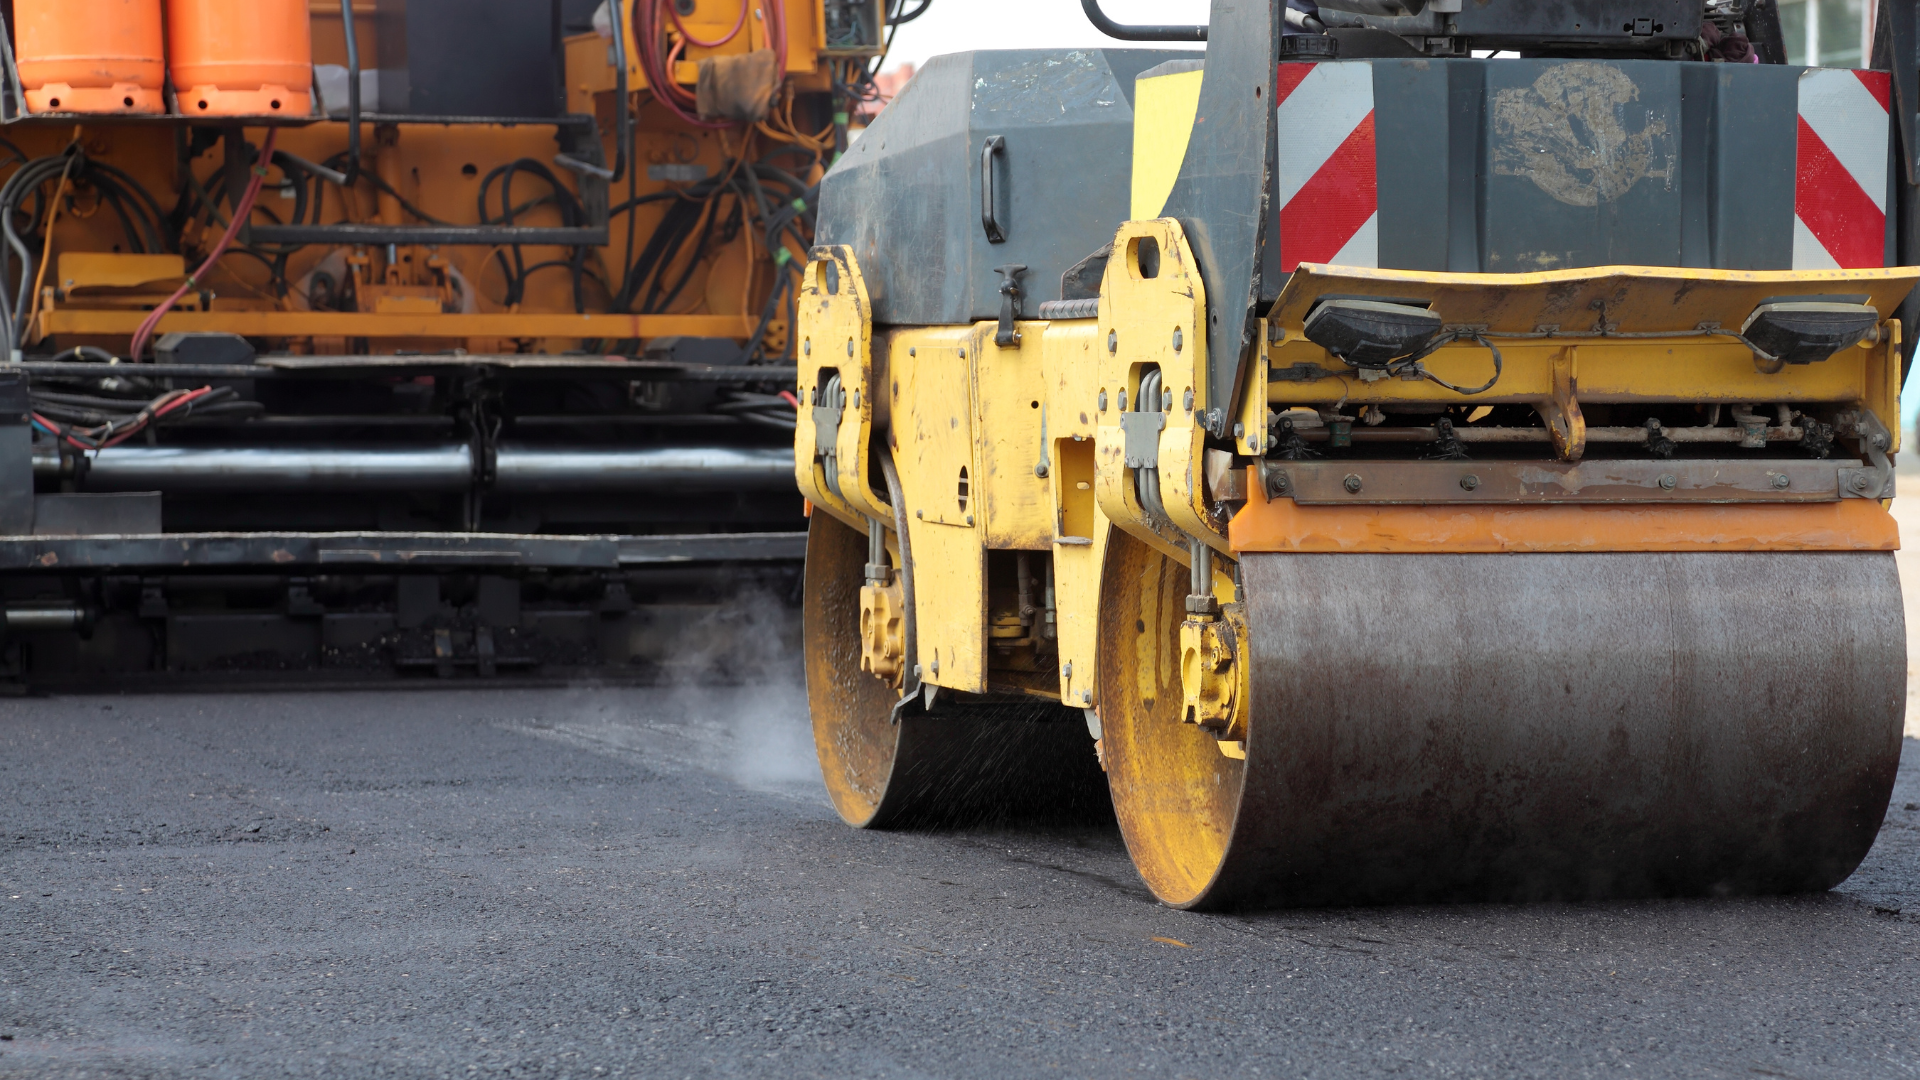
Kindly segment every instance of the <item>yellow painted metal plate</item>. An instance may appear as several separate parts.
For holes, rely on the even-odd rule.
[[[1042,354],[1046,323],[1023,323],[1021,344],[1004,348],[994,345],[994,324],[982,324],[974,331],[971,355],[977,356],[976,455],[979,467],[974,478],[975,498],[987,548],[1045,550],[1052,544],[1052,522],[1048,481],[1035,470],[1046,455],[1043,440],[1045,411]]]
[[[56,276],[62,290],[71,292],[102,288],[125,289],[157,286],[163,283],[171,285],[186,276],[185,259],[179,255],[71,251],[58,255]]]
[[[1531,333],[1547,325],[1568,333],[1596,331],[1604,326],[1619,334],[1687,331],[1707,322],[1737,330],[1754,308],[1771,299],[1798,296],[1860,296],[1887,317],[1920,280],[1920,267],[1818,271],[1738,271],[1707,269],[1615,266],[1521,274],[1474,274],[1351,268],[1302,263],[1288,281],[1268,318],[1292,336],[1298,335],[1315,300],[1329,295],[1426,300],[1446,323],[1480,325],[1499,333]]]

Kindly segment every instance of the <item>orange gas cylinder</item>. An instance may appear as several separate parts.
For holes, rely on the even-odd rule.
[[[16,58],[29,113],[163,113],[164,60],[161,0],[15,0]]]
[[[179,113],[186,115],[308,115],[312,77],[310,16],[307,0],[167,0],[168,53]]]

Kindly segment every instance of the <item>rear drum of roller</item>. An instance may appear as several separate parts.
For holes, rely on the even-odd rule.
[[[868,550],[866,537],[826,514],[816,512],[810,522],[803,611],[808,695],[815,741],[826,787],[838,813],[850,824],[870,828],[956,826],[1020,820],[1111,820],[1108,800],[1082,712],[1041,701],[939,708],[930,716],[910,708],[896,721],[889,716],[899,693],[860,669],[859,597]]]
[[[1251,640],[1252,688],[1245,762],[1222,757],[1209,735],[1179,722],[1179,677],[1174,655],[1188,571],[1128,539],[1110,548],[1100,669],[1109,782],[1135,864],[1161,899],[1184,907],[1768,893],[1828,889],[1849,875],[1873,844],[1897,771],[1905,690],[1904,622],[1893,556],[1883,553],[1412,555],[1249,554],[1241,562]]]

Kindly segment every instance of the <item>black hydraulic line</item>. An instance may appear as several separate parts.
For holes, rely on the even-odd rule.
[[[13,35],[4,17],[0,15],[0,58],[4,58],[4,86],[0,86],[0,119],[16,119],[26,116],[28,112],[24,98],[24,87],[20,76],[13,44]],[[10,99],[12,106],[11,111],[7,107]]]
[[[612,18],[612,47],[616,73],[616,121],[618,128],[616,135],[616,162],[610,182],[617,182],[623,178],[626,170],[633,165],[633,137],[629,98],[628,65],[625,48],[625,0],[609,0],[609,12]]]
[[[1102,11],[1097,0],[1082,0],[1084,12],[1094,27],[1110,37],[1130,41],[1195,41],[1204,42],[1208,40],[1208,27],[1204,25],[1126,25],[1115,22]]]
[[[109,363],[116,361],[116,357],[109,351],[95,346],[75,346],[54,355],[51,360],[57,362],[70,360]]]
[[[343,26],[347,58],[348,133],[348,165],[343,171],[346,178],[344,186],[350,185],[359,177],[361,160],[361,67],[351,0],[341,0]]]
[[[887,23],[889,27],[901,25],[914,21],[924,15],[931,5],[932,0],[921,0],[919,6],[910,11],[905,10],[908,0],[897,0],[899,11],[889,16]]]

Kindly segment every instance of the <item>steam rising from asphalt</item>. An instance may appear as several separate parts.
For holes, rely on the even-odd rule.
[[[661,659],[660,681],[648,687],[578,684],[558,694],[540,691],[529,720],[504,721],[503,725],[533,737],[553,739],[593,752],[644,762],[648,768],[689,768],[726,777],[746,788],[825,806],[827,799],[813,744],[804,684],[799,613],[765,591],[747,590],[721,604],[652,608],[652,623],[642,627],[644,654]]]
[[[747,590],[693,620],[667,655],[661,712],[716,740],[722,757],[705,765],[751,788],[792,794],[821,792],[822,782],[813,744],[805,691],[799,613],[765,591]]]

